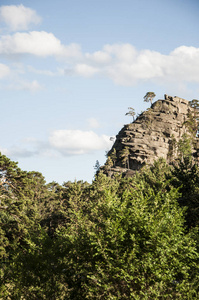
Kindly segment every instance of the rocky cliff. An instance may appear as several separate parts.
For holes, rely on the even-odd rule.
[[[193,120],[194,110],[190,106],[188,101],[182,98],[165,95],[164,99],[156,101],[150,108],[138,116],[136,120],[133,123],[125,125],[118,134],[112,148],[109,152],[107,161],[105,165],[102,169],[110,175],[116,172],[132,174],[147,164],[152,164],[157,159],[161,157],[170,163],[177,155],[177,146],[179,142],[185,134],[193,140],[192,147],[193,157],[194,155],[199,162],[199,140],[196,136],[196,132],[190,129],[190,125]],[[189,119],[191,115],[192,120]]]

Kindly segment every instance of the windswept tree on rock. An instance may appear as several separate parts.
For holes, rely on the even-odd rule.
[[[133,122],[135,119],[135,112],[134,108],[130,107],[128,107],[129,111],[130,112],[128,112],[124,115],[128,115],[133,117]]]
[[[155,98],[156,94],[153,92],[147,92],[145,96],[144,97],[144,102],[150,102],[151,104],[151,106],[154,98]]]

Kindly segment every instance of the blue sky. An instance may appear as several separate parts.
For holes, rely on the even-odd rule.
[[[199,98],[199,18],[199,0],[94,0],[18,1],[0,0],[0,62],[1,128],[0,151],[11,159],[17,161],[23,170],[33,170],[41,172],[48,182],[55,180],[61,184],[65,181],[83,180],[92,181],[94,174],[94,166],[97,159],[102,165],[105,161],[105,153],[113,145],[109,138],[116,136],[123,125],[131,122],[131,118],[125,115],[129,107],[133,107],[138,114],[149,106],[142,101],[147,91],[156,92],[156,100],[163,98],[165,93],[190,100]]]

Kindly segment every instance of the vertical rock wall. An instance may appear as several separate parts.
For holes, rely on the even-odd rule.
[[[125,172],[127,171],[124,164],[121,159],[121,151],[127,146],[129,150],[129,168],[128,173],[133,173],[142,167],[147,164],[152,164],[157,159],[161,157],[165,159],[169,162],[170,158],[171,150],[174,152],[172,154],[175,158],[175,146],[172,144],[174,140],[177,142],[181,139],[184,133],[190,134],[186,124],[188,117],[188,112],[192,111],[192,109],[189,105],[189,101],[183,99],[178,97],[173,97],[165,95],[165,99],[156,101],[149,109],[144,112],[132,123],[124,126],[118,134],[111,150],[109,151],[108,155],[109,157],[115,148],[117,158],[114,162],[114,166],[110,168],[111,173],[116,172]],[[194,151],[196,157],[199,152],[196,148]]]

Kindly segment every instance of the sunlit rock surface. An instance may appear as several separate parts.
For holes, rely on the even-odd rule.
[[[134,174],[138,170],[147,164],[152,164],[157,159],[161,157],[170,163],[171,157],[171,148],[174,140],[177,142],[181,139],[184,133],[190,134],[186,124],[188,117],[188,112],[193,110],[189,105],[189,101],[178,97],[173,97],[166,95],[163,100],[159,100],[152,104],[151,108],[139,115],[133,123],[125,125],[118,134],[112,148],[107,155],[111,157],[111,153],[116,149],[116,159],[113,166],[104,170],[110,175],[116,172],[125,173],[128,175]],[[122,163],[121,156],[121,152],[127,146],[129,150],[128,163],[128,168]],[[199,143],[198,138],[195,138],[195,146],[193,150],[193,154],[198,160],[199,152]],[[172,159],[175,159],[175,149],[172,149]]]

